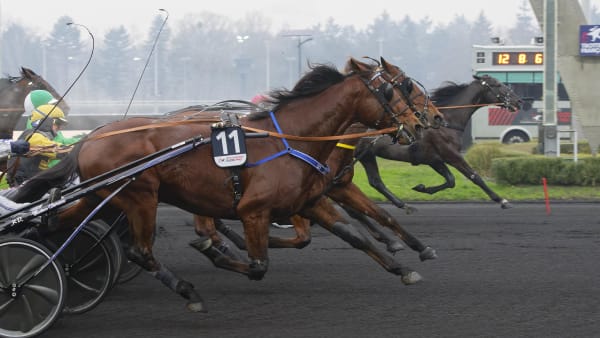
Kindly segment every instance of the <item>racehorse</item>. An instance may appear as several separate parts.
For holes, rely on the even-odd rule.
[[[152,248],[158,202],[165,202],[195,214],[231,219],[240,219],[243,223],[250,263],[241,263],[239,269],[251,279],[258,280],[263,279],[268,267],[268,234],[271,217],[287,217],[297,213],[321,194],[326,184],[324,163],[336,145],[335,139],[325,142],[307,142],[289,138],[287,145],[278,136],[259,140],[251,138],[245,140],[249,164],[262,164],[241,168],[237,173],[216,166],[210,147],[198,147],[146,170],[110,200],[111,206],[126,213],[134,243],[128,252],[129,258],[147,270],[172,290],[189,300],[187,307],[193,311],[205,311],[203,302],[190,283],[176,276],[153,256]],[[414,136],[424,127],[407,105],[400,93],[391,83],[390,69],[386,64],[374,69],[356,59],[349,59],[351,71],[346,75],[327,65],[313,66],[290,91],[281,90],[270,93],[276,105],[271,113],[256,112],[239,119],[240,127],[271,131],[276,130],[297,137],[320,137],[342,135],[351,124],[359,122],[376,129],[394,127]],[[58,165],[35,176],[21,186],[14,199],[19,202],[37,199],[54,184],[62,184],[77,173],[82,181],[99,175],[171,146],[176,142],[186,139],[211,136],[211,126],[204,123],[176,123],[175,116],[168,119],[131,118],[111,123],[95,130],[79,143]],[[99,202],[98,197],[105,198],[118,187],[111,185],[85,197],[59,211],[57,225],[71,226],[84,219]],[[305,154],[304,159],[282,153],[282,148]],[[105,138],[100,135],[145,126],[133,132],[117,133]],[[262,161],[280,153],[272,160]]]
[[[0,138],[5,139],[12,139],[15,127],[24,111],[24,100],[28,93],[33,90],[42,89],[46,90],[52,94],[57,99],[61,97],[51,85],[40,76],[30,69],[22,67],[20,77],[8,76],[10,77],[0,79],[0,110],[2,113],[0,123]],[[58,106],[67,114],[70,109],[64,100]]]
[[[467,163],[461,153],[462,137],[464,130],[472,115],[478,108],[484,105],[500,105],[512,111],[518,110],[522,103],[521,98],[508,87],[493,77],[485,75],[481,77],[475,76],[473,82],[458,85],[454,83],[450,83],[434,91],[432,98],[438,108],[444,115],[446,125],[442,128],[424,130],[422,139],[409,145],[393,145],[389,137],[383,136],[375,141],[364,139],[360,141],[355,153],[358,159],[365,169],[371,186],[381,193],[394,204],[399,207],[404,207],[405,203],[399,199],[386,188],[379,174],[376,157],[392,160],[409,162],[414,165],[427,164],[445,178],[445,182],[439,186],[425,187],[422,183],[412,188],[419,192],[433,194],[444,189],[455,187],[455,179],[446,164],[450,164],[483,190],[492,200],[500,204],[503,209],[510,208],[510,203],[504,198],[499,197]]]
[[[415,237],[403,229],[391,215],[374,203],[352,183],[353,171],[353,146],[360,140],[357,138],[338,143],[327,161],[331,169],[328,187],[323,193],[342,206],[351,216],[367,223],[367,228],[375,238],[388,244],[388,250],[393,252],[402,248],[395,239],[379,236],[379,229],[368,223],[367,215],[371,217],[380,224],[390,228],[412,248],[420,253],[421,260],[437,258],[435,250],[423,244]],[[334,228],[335,224],[348,223],[333,210],[327,199],[321,199],[300,213],[346,241],[354,247],[364,251],[390,272],[402,275],[402,281],[406,284],[413,284],[421,278],[416,274],[398,264],[384,251],[375,246],[348,224],[343,228]],[[223,222],[206,217],[194,215],[195,230],[200,236],[209,237],[213,248],[208,249],[199,240],[190,244],[205,253],[217,267],[237,271],[235,261],[242,256],[221,240],[216,228],[228,237],[239,249],[245,249],[245,243],[242,237],[225,226]],[[414,113],[432,121],[432,126],[440,128],[441,122],[441,115],[422,90],[398,68],[394,68],[395,85],[399,87]],[[296,238],[287,238],[269,237],[269,248],[303,248],[310,243],[310,223],[302,217],[295,216],[290,219],[296,233]],[[350,134],[365,132],[367,127],[356,123],[346,131]],[[335,214],[337,218],[331,218]]]

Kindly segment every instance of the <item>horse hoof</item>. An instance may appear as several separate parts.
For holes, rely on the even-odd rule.
[[[501,208],[504,209],[509,209],[513,207],[511,203],[505,199],[504,198],[501,202]]]
[[[396,253],[394,252],[400,251],[404,249],[404,247],[400,242],[394,241],[392,242],[387,244],[387,251],[391,253]]]
[[[422,279],[421,275],[419,273],[412,271],[406,275],[402,276],[401,281],[402,279],[403,284],[408,285],[416,284],[417,283],[421,281]]]
[[[248,276],[249,280],[262,280],[264,277],[267,271],[268,265],[268,260],[259,260],[253,259],[249,265]]]
[[[212,246],[212,241],[209,237],[203,236],[202,236],[190,242],[189,245],[198,250],[202,252],[206,250],[210,247]]]
[[[407,215],[409,215],[418,211],[418,209],[414,207],[410,206],[405,206],[404,208]]]
[[[186,304],[187,309],[192,312],[200,312],[204,313],[208,312],[203,302],[190,302]]]
[[[426,247],[419,255],[420,260],[423,261],[432,259],[436,259],[438,257],[436,253],[435,249],[434,249],[430,247]]]
[[[426,187],[422,184],[420,184],[412,188],[414,190],[418,192],[424,192],[425,188]]]

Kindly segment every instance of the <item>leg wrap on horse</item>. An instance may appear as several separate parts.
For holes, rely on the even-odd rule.
[[[332,232],[350,244],[355,248],[362,250],[368,249],[367,243],[367,238],[354,227],[352,225],[339,222],[336,222],[332,227]]]
[[[190,311],[197,312],[206,312],[206,308],[202,299],[195,291],[192,284],[184,280],[182,280],[165,267],[161,265],[158,271],[149,272],[150,274],[172,290],[188,300],[187,307]]]
[[[162,282],[162,283],[168,287],[173,291],[178,292],[177,287],[180,281],[180,279],[172,273],[172,272],[161,265],[159,270],[157,271],[150,272],[151,275],[155,278]]]

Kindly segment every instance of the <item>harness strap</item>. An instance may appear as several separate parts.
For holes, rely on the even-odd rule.
[[[330,168],[326,165],[322,164],[311,156],[296,149],[292,149],[286,139],[287,138],[282,137],[281,139],[286,149],[272,155],[266,157],[256,162],[252,163],[247,163],[245,167],[254,167],[284,155],[288,154],[297,158],[305,162],[313,167],[322,174],[327,174],[330,172]],[[273,112],[271,110],[270,116],[277,131],[280,135],[282,133],[281,129],[279,125]]]

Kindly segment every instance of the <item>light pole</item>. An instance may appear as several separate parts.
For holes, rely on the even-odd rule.
[[[311,31],[307,30],[291,30],[281,34],[281,36],[286,37],[291,37],[297,39],[298,59],[298,78],[300,78],[302,70],[302,59],[301,55],[302,55],[301,51],[302,45],[309,41],[313,40]]]
[[[296,57],[286,57],[286,61],[288,62],[288,70],[289,80],[288,78],[289,84],[289,88],[292,88],[293,86],[293,75],[292,77],[293,70],[292,72],[293,66],[292,67],[294,61],[295,62]]]
[[[154,97],[155,99],[158,98],[158,59],[159,53],[156,53],[155,57],[154,55],[154,89]]]
[[[188,69],[188,63],[192,58],[188,56],[184,56],[179,59],[182,61],[183,65],[183,100],[187,100],[188,98],[188,75],[187,77]]]
[[[312,37],[304,39],[303,41],[299,35],[298,40],[298,46],[297,44],[298,50],[298,78],[302,77],[301,76],[302,66],[301,47],[303,44],[309,41],[313,40],[313,38]]]
[[[266,72],[265,77],[266,85],[265,92],[268,92],[270,89],[270,41],[266,39],[265,43],[266,51]]]
[[[380,57],[383,56],[383,43],[384,39],[381,37],[377,39],[377,40],[379,47],[379,55]]]
[[[247,35],[237,35],[236,39],[240,46],[239,51],[240,56],[234,60],[235,64],[240,76],[240,96],[248,96],[247,89],[247,77],[251,64],[252,60],[243,53],[243,45],[250,37]]]

